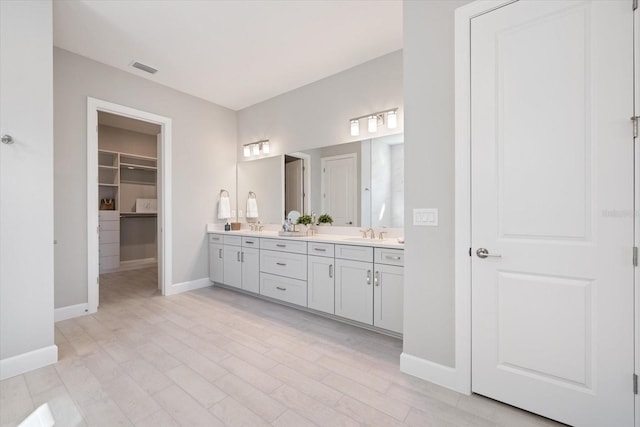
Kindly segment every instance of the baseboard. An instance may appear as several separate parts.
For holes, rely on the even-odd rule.
[[[89,313],[88,306],[87,302],[86,303],[78,304],[64,307],[56,308],[54,311],[54,321],[57,322],[85,315]]]
[[[0,360],[0,380],[2,380],[22,374],[26,372],[40,368],[49,365],[57,363],[58,359],[58,347],[54,345],[49,346],[11,357]]]
[[[203,278],[185,282],[174,284],[165,289],[165,295],[171,295],[189,291],[193,290],[207,287],[212,286],[212,283],[208,277]]]
[[[458,392],[468,394],[468,391],[460,387],[459,374],[455,368],[450,367],[423,359],[403,352],[400,358],[400,370],[405,373]]]

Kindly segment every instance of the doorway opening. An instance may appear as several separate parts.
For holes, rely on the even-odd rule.
[[[88,257],[88,298],[89,312],[94,312],[98,309],[100,276],[107,273],[132,274],[123,272],[138,270],[157,279],[157,287],[163,295],[167,294],[171,278],[171,264],[170,177],[171,119],[146,112],[88,97],[87,167]]]

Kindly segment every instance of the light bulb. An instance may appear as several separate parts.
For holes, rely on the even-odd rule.
[[[250,146],[246,145],[244,147],[243,153],[244,151],[244,157],[249,157],[251,154]]]
[[[254,155],[258,155],[260,153],[260,149],[259,144],[253,144],[253,150],[252,150]]]
[[[387,128],[391,129],[395,129],[397,126],[397,115],[395,110],[394,110],[387,112]]]
[[[264,141],[262,144],[262,149],[263,153],[268,154],[270,152],[270,148],[269,141]]]
[[[368,132],[371,133],[375,133],[377,130],[377,116],[373,115],[368,117]]]
[[[358,136],[359,134],[359,120],[355,119],[354,119],[350,121],[350,125],[351,133],[350,131],[351,136]]]

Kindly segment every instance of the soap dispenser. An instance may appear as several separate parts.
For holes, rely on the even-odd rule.
[[[230,231],[231,227],[228,221],[227,222],[224,227],[225,231]]]

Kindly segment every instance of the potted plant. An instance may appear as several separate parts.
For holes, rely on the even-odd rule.
[[[296,224],[301,224],[306,226],[312,223],[312,219],[311,215],[309,215],[305,214],[298,217]]]
[[[318,224],[321,225],[332,225],[333,221],[332,217],[328,214],[323,214],[319,216],[318,220]]]

